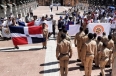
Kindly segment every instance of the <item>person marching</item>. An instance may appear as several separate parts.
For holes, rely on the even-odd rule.
[[[116,70],[115,66],[116,60],[116,45],[115,45],[113,50],[113,54],[112,65],[112,75],[110,76],[115,76],[116,74],[115,70]]]
[[[100,36],[98,36],[97,41],[97,54],[95,58],[95,67],[99,67],[99,53],[101,50],[103,45],[102,41],[101,43],[102,37]]]
[[[99,54],[99,58],[100,62],[99,60],[100,66],[101,71],[100,76],[105,76],[105,72],[104,69],[105,71],[105,66],[107,63],[109,59],[110,53],[111,51],[107,48],[107,44],[103,43],[103,47]]]
[[[108,35],[107,48],[111,51],[113,51],[114,45],[114,41],[112,40],[112,36],[110,35]],[[106,67],[110,67],[111,66],[112,58],[112,54],[113,56],[112,52],[109,57],[109,59],[108,63]]]
[[[57,44],[56,53],[56,57],[60,62],[60,70],[61,76],[67,76],[68,72],[68,68],[69,58],[73,57],[72,56],[72,48],[70,43],[67,39],[66,41],[66,35],[62,33],[61,35],[62,41],[61,42]]]
[[[93,35],[94,34],[90,33],[88,35],[89,40],[86,42],[81,50],[83,51],[83,54],[82,54],[84,62],[85,74],[85,76],[91,76],[92,66],[93,60],[96,55],[97,49],[97,45],[95,41],[91,39],[93,39]]]
[[[74,41],[75,47],[77,47],[78,58],[80,58],[76,60],[79,61],[81,60],[81,53],[80,55],[81,52],[82,42],[81,38],[82,40],[82,38],[85,34],[82,27],[80,27],[80,32],[75,35],[75,37]]]
[[[43,37],[46,39],[44,43],[43,41],[43,50],[44,48],[47,49],[47,45],[48,35],[48,29],[46,24],[45,23],[45,22],[42,23],[43,33]]]
[[[102,41],[104,43],[106,43],[108,41],[108,37],[107,37],[105,32],[103,32]]]
[[[86,41],[87,42],[89,40],[88,35],[89,31],[87,27],[84,32],[85,32],[85,34],[82,38],[82,48],[80,49],[82,49]],[[81,56],[81,63],[81,67],[84,68],[84,63],[83,56]],[[81,50],[81,55],[83,54],[83,50]]]

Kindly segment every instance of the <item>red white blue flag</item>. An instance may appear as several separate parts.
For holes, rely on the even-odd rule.
[[[45,41],[45,38],[43,38],[42,30],[42,26],[33,26],[29,27],[17,26],[9,26],[9,27],[11,34],[12,40],[15,46],[16,45],[20,45],[29,44],[40,43]]]
[[[34,21],[32,21],[28,23],[18,21],[18,25],[21,26],[33,26],[34,25]]]

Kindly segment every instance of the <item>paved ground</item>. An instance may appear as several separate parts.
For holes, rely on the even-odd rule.
[[[41,43],[39,44],[21,45],[19,50],[13,49],[14,46],[13,45],[11,40],[7,41],[0,41],[0,76],[60,76],[59,69],[59,65],[57,60],[56,59],[55,54],[56,44],[56,40],[51,37],[49,41],[48,39],[48,48],[46,50],[42,49],[41,48]],[[78,62],[76,62],[77,56],[76,48],[74,47],[73,43],[73,39],[71,40],[73,49],[73,55],[71,59],[70,58],[69,67],[69,72],[68,76],[83,76],[84,74],[84,69],[79,67],[80,63]],[[42,14],[51,14],[49,7],[41,6],[39,6],[35,11],[34,9],[34,14],[39,16],[40,18]],[[69,8],[70,7],[59,7],[59,11],[56,10],[56,7],[54,7],[53,12],[55,19],[58,20],[59,16],[56,16],[55,13],[57,12],[61,12]],[[93,67],[92,74],[92,76],[99,76],[100,70]],[[109,70],[110,69],[106,69],[106,76],[110,76],[108,72]]]

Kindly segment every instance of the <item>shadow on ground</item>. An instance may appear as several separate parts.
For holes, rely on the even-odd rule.
[[[41,48],[31,48],[26,50],[13,48],[2,48],[4,49],[0,49],[1,52],[17,52],[30,51],[37,51],[43,49]],[[20,47],[19,46],[19,48],[20,48]]]
[[[61,68],[53,68],[55,69],[51,69],[38,72],[41,74],[48,73],[58,72],[60,69]]]

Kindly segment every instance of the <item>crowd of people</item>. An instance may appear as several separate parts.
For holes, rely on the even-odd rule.
[[[93,60],[95,63],[95,67],[100,67],[101,71],[100,75],[103,76],[105,76],[105,67],[107,67],[111,68],[112,63],[113,65],[113,60],[115,57],[116,51],[116,32],[115,34],[116,28],[116,10],[111,8],[97,7],[89,7],[87,12],[85,11],[81,16],[79,9],[75,7],[71,9],[70,9],[67,11],[65,11],[65,16],[60,16],[60,18],[58,21],[58,26],[57,26],[59,31],[57,35],[57,39],[56,56],[57,58],[60,62],[60,68],[61,76],[67,76],[68,72],[68,68],[69,58],[71,58],[73,54],[72,53],[71,41],[71,37],[69,36],[65,25],[66,25],[69,23],[74,22],[74,24],[79,24],[81,25],[80,30],[75,36],[74,43],[77,48],[78,57],[77,61],[80,62],[81,60],[81,67],[85,69],[85,76],[91,76]],[[31,12],[32,13],[27,13],[27,16],[24,18],[21,17],[21,13],[20,15],[19,13],[17,18],[12,15],[14,14],[10,14],[9,17],[3,18],[2,17],[0,21],[0,25],[1,37],[5,40],[11,39],[10,38],[10,36],[4,36],[3,32],[1,31],[4,29],[8,29],[8,26],[16,26],[20,25],[17,23],[22,22],[30,23],[32,21],[34,21],[34,25],[38,25],[37,22],[38,20],[41,21],[41,24],[43,28],[43,37],[47,38],[45,42],[43,42],[43,48],[47,49],[47,42],[48,38],[53,34],[54,39],[56,37],[55,32],[56,34],[55,28],[56,30],[55,24],[56,26],[56,22],[53,18],[53,15],[50,15],[50,17],[47,16],[49,15],[43,16],[40,18],[39,18],[36,16]],[[97,36],[96,32],[95,34],[89,33],[89,28],[88,30],[87,25],[90,23],[110,23],[111,25],[111,30],[108,36],[107,37],[105,31],[103,32],[103,36]],[[53,32],[49,32],[48,29],[47,24],[44,22],[45,20],[50,21],[52,20],[53,24]],[[5,30],[5,32],[9,34],[10,33],[9,30]],[[15,47],[15,48],[19,48],[16,44]]]
[[[71,40],[70,36],[69,36],[65,26],[67,23],[74,22],[75,24],[79,24],[81,25],[80,30],[75,36],[74,43],[77,48],[77,53],[78,57],[77,61],[82,63],[80,67],[85,69],[85,76],[91,76],[92,69],[93,63],[94,61],[95,63],[94,67],[99,68],[100,68],[101,72],[100,71],[100,76],[105,76],[105,67],[111,68],[113,69],[115,64],[114,63],[114,59],[116,56],[116,9],[112,8],[96,7],[90,7],[88,8],[88,12],[84,12],[83,16],[82,14],[81,16],[78,8],[77,10],[75,7],[71,9],[68,10],[70,11],[65,11],[65,15],[64,19],[61,15],[60,18],[58,21],[58,26],[59,32],[57,38],[56,59],[57,58],[60,62],[60,68],[61,76],[67,76],[68,72],[68,66],[69,60],[72,56]],[[103,32],[102,36],[97,36],[97,34],[95,33],[89,33],[89,28],[88,30],[87,25],[90,23],[110,23],[111,29],[108,36],[106,35],[106,31]],[[114,72],[116,71],[108,72],[111,74],[112,72],[112,76],[114,76]]]
[[[9,26],[20,26],[20,23],[23,23],[23,25],[27,25],[26,24],[30,25],[39,26],[41,23],[41,25],[43,28],[43,37],[47,38],[46,39],[45,43],[44,41],[43,44],[43,48],[47,49],[46,43],[47,45],[47,39],[51,36],[49,35],[53,34],[55,38],[55,26],[56,22],[57,21],[53,20],[53,15],[51,14],[49,18],[48,15],[40,17],[37,17],[35,14],[34,16],[32,12],[26,14],[28,15],[24,17],[26,18],[22,17],[21,18],[21,14],[18,14],[18,17],[16,17],[12,14],[11,13],[8,17],[2,18],[0,20],[0,30],[1,34],[0,32],[1,36],[0,34],[1,39],[6,40],[10,40],[11,38],[9,28]],[[53,30],[52,28],[53,32],[54,33],[48,32],[48,24],[47,26],[45,21],[52,21],[53,23]],[[15,48],[19,49],[18,45],[15,45]]]

